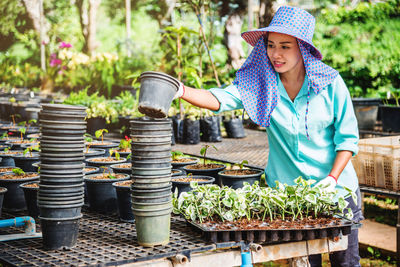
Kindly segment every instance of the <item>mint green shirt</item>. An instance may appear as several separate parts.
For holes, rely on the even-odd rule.
[[[280,100],[272,113],[270,126],[266,128],[269,145],[268,163],[265,170],[267,184],[274,188],[276,180],[293,186],[293,180],[299,176],[308,179],[313,179],[318,182],[326,177],[333,166],[337,151],[344,150],[352,151],[354,156],[358,151],[358,129],[350,95],[346,85],[340,75],[317,95],[311,90],[310,97],[308,119],[308,132],[311,139],[307,139],[305,128],[305,113],[307,104],[308,82],[307,75],[301,89],[295,99],[292,102],[277,74],[278,89],[280,93]],[[244,108],[236,85],[231,85],[224,89],[210,89],[210,92],[220,101],[220,109],[215,113]],[[358,180],[354,169],[350,160],[339,177],[338,182],[354,191],[358,188]],[[346,191],[338,184],[339,195],[346,196]]]

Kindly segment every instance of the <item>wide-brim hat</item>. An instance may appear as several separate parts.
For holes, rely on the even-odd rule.
[[[312,42],[314,32],[315,24],[315,18],[311,14],[304,10],[296,7],[282,6],[278,10],[274,16],[269,26],[264,28],[243,32],[241,35],[244,40],[252,46],[255,46],[258,40],[269,32],[273,32],[285,34],[292,36],[305,43],[309,49],[311,54],[315,56],[317,59],[321,60],[323,57],[320,51],[316,48]]]

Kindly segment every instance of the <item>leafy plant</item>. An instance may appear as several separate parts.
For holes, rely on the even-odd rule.
[[[23,141],[23,136],[26,132],[26,128],[24,127],[20,128],[17,130],[21,133],[20,134],[21,141]]]
[[[33,155],[32,156],[32,151],[39,151],[39,147],[38,145],[36,146],[30,146],[26,148],[23,152],[24,157],[28,152],[29,154],[29,156],[32,157]]]
[[[118,148],[122,150],[126,149],[130,149],[131,147],[131,139],[126,136],[125,139],[121,139],[119,144]]]
[[[101,166],[100,168],[104,170],[103,171],[102,175],[105,176],[106,176],[111,179],[116,179],[116,176],[114,175],[113,174],[109,168],[105,166]],[[108,172],[108,173],[105,172],[109,171]]]
[[[109,151],[110,158],[114,155],[115,158],[118,162],[120,159],[120,155],[117,150],[111,149]]]
[[[6,131],[1,135],[0,139],[4,139],[8,140],[9,138],[8,132]]]
[[[89,150],[91,145],[89,144],[93,142],[93,139],[91,135],[87,133],[86,132],[84,136],[85,138],[85,142],[87,143],[86,146],[86,152],[87,154]]]
[[[13,170],[12,168],[12,171],[15,175],[20,176],[25,175],[25,173],[22,169],[18,168],[14,168]]]
[[[395,104],[398,108],[400,105],[400,88],[396,88],[392,87],[388,89],[380,91],[379,94],[382,100],[385,105],[389,105],[389,99],[393,99],[395,100]]]
[[[108,133],[108,130],[106,129],[100,129],[96,131],[95,134],[96,138],[100,138],[101,136],[101,140],[102,144],[104,142],[103,139],[104,133]]]
[[[181,214],[187,219],[203,222],[217,218],[222,221],[233,221],[245,218],[248,220],[254,219],[271,221],[277,219],[288,220],[286,219],[294,220],[307,218],[311,217],[318,218],[322,216],[329,216],[338,215],[343,216],[343,212],[348,203],[343,197],[339,197],[337,205],[333,200],[336,193],[325,189],[327,188],[313,187],[315,180],[307,180],[299,177],[295,180],[295,185],[290,186],[285,184],[277,183],[275,188],[265,187],[260,187],[257,181],[252,185],[245,183],[243,187],[235,190],[227,186],[221,187],[211,184],[199,186],[197,182],[191,182],[192,191],[186,192],[182,192],[178,198],[177,191],[173,196],[173,212],[176,214]],[[354,216],[349,208],[345,216],[350,219]],[[357,196],[351,194],[354,200]],[[352,190],[347,189],[350,194]]]
[[[247,160],[243,160],[243,161],[239,163],[236,163],[232,166],[237,166],[241,169],[243,169],[245,164],[248,164],[248,161]]]
[[[203,157],[203,165],[206,165],[206,155],[209,148],[212,147],[217,151],[219,150],[213,145],[207,145],[207,144],[203,146],[200,151],[200,155],[204,156]]]
[[[180,151],[171,151],[172,161],[178,160],[179,159],[185,155]]]

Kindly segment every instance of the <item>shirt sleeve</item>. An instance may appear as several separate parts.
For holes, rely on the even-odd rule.
[[[335,151],[339,151],[344,150],[352,151],[354,157],[358,152],[358,145],[359,135],[357,121],[354,111],[352,101],[348,90],[341,76],[339,74],[332,84],[333,88],[334,100],[334,108],[335,120],[334,124],[335,130],[334,139],[335,147]]]
[[[239,109],[243,109],[243,105],[237,87],[233,84],[232,84],[225,88],[226,89],[214,88],[210,89],[209,91],[216,97],[220,104],[220,109],[217,111],[212,111],[216,114],[218,114],[225,111],[229,111]]]

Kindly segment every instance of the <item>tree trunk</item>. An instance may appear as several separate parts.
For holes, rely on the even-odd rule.
[[[29,17],[32,21],[32,24],[35,30],[37,33],[39,37],[41,32],[40,21],[40,7],[39,9],[40,1],[38,0],[23,0],[23,3],[27,13]],[[49,23],[44,19],[44,27],[43,32],[44,34],[43,38],[46,43],[48,43],[49,39],[48,35],[47,34],[48,30],[50,27]]]
[[[100,5],[101,0],[88,0],[88,7],[86,7],[84,0],[76,0],[76,4],[78,8],[80,16],[80,21],[83,37],[84,35],[85,43],[83,48],[83,52],[90,54],[97,48],[98,44],[96,40],[96,21],[97,11]]]
[[[242,42],[241,33],[241,29],[243,22],[242,17],[238,14],[231,14],[228,18],[225,24],[225,31],[224,35],[225,41],[228,51],[228,62],[234,69],[238,69],[242,65],[245,60],[245,54],[241,42]]]
[[[267,27],[271,21],[273,16],[275,12],[274,8],[274,4],[275,0],[262,0],[260,1],[259,18],[259,27]]]

